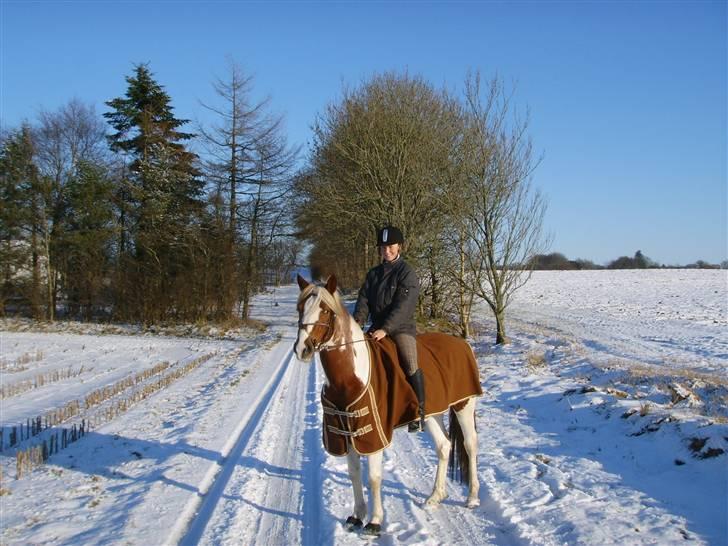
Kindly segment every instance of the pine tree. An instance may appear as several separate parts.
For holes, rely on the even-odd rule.
[[[112,150],[122,152],[131,159],[130,176],[132,187],[130,198],[137,206],[138,229],[144,233],[151,227],[150,223],[159,221],[149,217],[163,213],[177,216],[189,209],[189,205],[198,204],[202,189],[195,166],[196,155],[186,150],[183,143],[193,138],[193,134],[181,132],[179,128],[186,124],[189,120],[177,119],[174,115],[170,97],[152,77],[147,65],[136,65],[135,75],[127,78],[128,87],[125,98],[117,98],[105,103],[114,110],[103,115],[117,132],[109,137]]]
[[[114,186],[103,166],[81,161],[74,176],[68,181],[66,189],[68,213],[63,226],[63,234],[59,243],[61,253],[65,258],[63,265],[64,275],[64,288],[69,304],[69,311],[73,314],[79,314],[86,320],[90,319],[95,308],[108,305],[109,301],[103,297],[104,282],[111,272],[113,240],[115,229],[115,217],[112,205]]]
[[[17,297],[25,292],[28,296],[34,316],[39,317],[41,312],[40,308],[42,299],[38,243],[38,236],[40,231],[38,186],[39,182],[39,174],[34,161],[34,149],[30,127],[24,124],[21,129],[8,135],[3,144],[0,154],[0,259],[2,280],[0,278],[0,315],[4,310],[5,302],[11,297]],[[20,284],[24,275],[19,274],[24,270],[31,272],[31,285],[25,288]]]
[[[134,74],[126,78],[128,86],[125,96],[106,102],[113,111],[103,114],[116,132],[109,137],[111,148],[125,155],[130,162],[125,187],[117,194],[128,202],[119,205],[129,216],[125,220],[129,244],[127,255],[123,257],[127,290],[122,291],[121,297],[127,299],[128,313],[147,322],[167,318],[167,313],[174,309],[179,311],[180,281],[189,271],[197,251],[195,231],[201,209],[202,184],[196,166],[197,156],[186,149],[184,143],[194,136],[179,129],[189,121],[174,116],[170,97],[159,83],[155,81],[147,65],[141,64],[135,67]]]

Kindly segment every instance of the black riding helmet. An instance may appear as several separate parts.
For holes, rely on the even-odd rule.
[[[404,239],[402,233],[398,228],[391,226],[386,226],[378,231],[377,238],[377,246],[382,246],[396,244],[404,244]]]

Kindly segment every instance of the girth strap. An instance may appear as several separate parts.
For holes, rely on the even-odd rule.
[[[374,429],[371,424],[367,424],[367,425],[355,431],[347,431],[328,425],[327,430],[332,433],[348,437],[356,437],[361,436],[370,432]]]
[[[367,406],[352,412],[347,412],[324,406],[322,411],[326,414],[346,417],[349,418],[356,418],[365,416],[370,413],[369,407]]]

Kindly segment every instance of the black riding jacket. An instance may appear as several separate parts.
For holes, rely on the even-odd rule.
[[[416,336],[416,323],[414,317],[418,299],[419,285],[416,273],[401,257],[390,263],[384,262],[369,270],[364,283],[359,292],[353,316],[362,327],[370,315],[372,320],[372,329],[383,329],[390,335],[405,333]]]

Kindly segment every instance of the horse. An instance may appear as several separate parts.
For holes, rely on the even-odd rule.
[[[330,276],[323,287],[297,276],[300,292],[297,304],[298,330],[294,351],[299,360],[310,361],[317,352],[326,378],[321,396],[324,413],[323,439],[327,452],[340,456],[346,454],[348,471],[354,493],[354,509],[344,524],[347,530],[377,536],[381,533],[384,515],[381,493],[383,451],[391,442],[393,428],[418,419],[416,397],[404,378],[404,373],[396,362],[383,377],[376,358],[387,338],[378,343],[366,334],[343,306],[336,285],[336,276]],[[432,437],[438,457],[438,462],[433,490],[425,502],[426,506],[436,505],[446,498],[445,477],[448,467],[451,479],[459,475],[461,483],[467,480],[469,488],[466,506],[472,508],[479,506],[479,484],[477,472],[477,436],[475,422],[476,397],[482,394],[477,367],[472,350],[465,340],[443,334],[426,334],[417,336],[418,343],[427,336],[447,346],[448,367],[440,368],[431,378],[420,355],[420,366],[427,377],[426,417],[425,428]],[[449,373],[451,368],[460,368],[460,375],[455,381],[458,385],[469,384],[468,390],[447,396],[444,407],[427,407],[431,392],[447,392],[437,382],[437,377]],[[361,454],[368,457],[369,492],[372,510],[366,527],[367,508],[362,488]],[[445,429],[443,416],[449,410],[449,434]],[[372,386],[375,377],[380,377],[377,393]],[[390,355],[395,344],[388,340]],[[444,353],[435,346],[434,353]],[[429,350],[419,350],[421,356]]]

